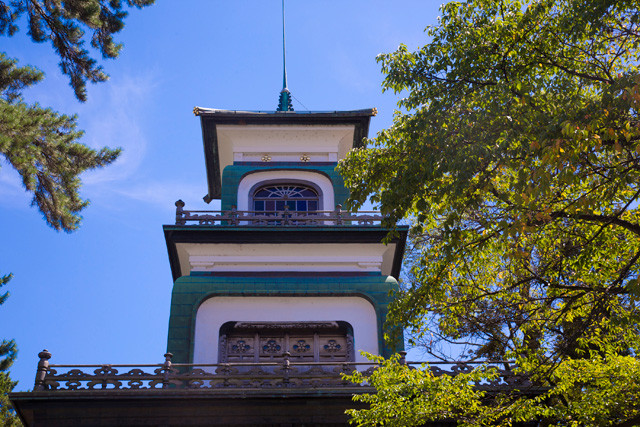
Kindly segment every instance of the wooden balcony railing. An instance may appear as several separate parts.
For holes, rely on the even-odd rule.
[[[226,211],[212,211],[184,210],[185,203],[181,200],[176,201],[176,225],[216,225],[239,226],[359,226],[380,226],[384,218],[378,211],[365,211],[353,212],[343,211],[341,205],[337,205],[334,211],[291,211],[286,205],[284,210],[271,212],[259,211],[240,211],[234,208]]]
[[[165,354],[165,361],[161,364],[127,365],[72,365],[48,364],[52,354],[45,350],[39,353],[40,360],[38,364],[34,392],[54,392],[58,390],[93,390],[206,389],[313,388],[356,388],[366,393],[370,387],[349,382],[343,378],[343,374],[350,374],[356,370],[371,374],[377,367],[377,363],[333,362],[293,362],[290,354],[286,352],[281,362],[267,363],[182,364],[172,364],[171,353]],[[513,373],[511,362],[433,362],[425,365],[421,362],[407,362],[405,358],[406,352],[401,352],[400,363],[408,365],[418,365],[418,369],[424,369],[427,365],[435,376],[449,375],[453,376],[460,373],[469,372],[477,365],[488,365],[498,370],[499,376],[490,382],[479,383],[475,386],[489,390],[520,389],[531,387],[531,383],[523,375]]]

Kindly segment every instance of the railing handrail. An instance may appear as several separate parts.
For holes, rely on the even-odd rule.
[[[328,225],[339,226],[370,226],[381,225],[384,218],[379,211],[361,211],[355,212],[343,211],[341,205],[337,205],[334,210],[324,210],[302,211],[291,210],[287,204],[282,210],[272,211],[238,210],[235,206],[228,210],[184,210],[185,203],[180,199],[176,203],[176,225],[188,225],[188,223],[199,225],[259,226],[324,226]]]
[[[494,361],[407,361],[403,364],[414,366],[429,365],[427,366],[440,365],[504,365],[506,364],[513,365],[514,361],[505,361],[498,360]],[[282,363],[274,362],[231,362],[227,363],[172,363],[171,367],[219,367],[228,366],[232,367],[241,366],[280,366]],[[151,364],[108,364],[48,364],[49,368],[99,368],[107,366],[115,368],[123,368],[162,367],[163,363]],[[380,362],[354,362],[344,361],[322,362],[298,362],[290,361],[290,366],[334,366],[346,364],[353,366],[379,366]]]
[[[352,384],[342,376],[357,370],[370,374],[381,364],[377,361],[356,362],[339,360],[317,362],[293,361],[290,352],[283,353],[281,360],[270,362],[188,363],[171,363],[172,353],[165,354],[165,363],[153,364],[48,364],[52,354],[45,350],[39,354],[39,360],[34,391],[59,390],[89,390],[182,389],[249,388],[296,387],[300,388],[337,387],[369,387],[365,384]],[[513,373],[514,361],[426,361],[414,362],[406,361],[406,352],[402,351],[398,362],[404,365],[428,365],[434,376],[448,375],[452,376],[471,371],[474,365],[492,365],[499,373],[496,380],[475,383],[479,387],[511,387],[531,384],[525,375]],[[449,365],[452,369],[445,371],[435,365]],[[125,372],[120,372],[119,368],[133,368]],[[145,372],[140,368],[153,368],[151,372]],[[56,369],[63,369],[67,371],[59,373]],[[82,369],[94,370],[89,373]]]

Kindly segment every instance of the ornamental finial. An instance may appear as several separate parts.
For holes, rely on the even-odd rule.
[[[283,35],[283,88],[280,93],[278,106],[277,111],[281,112],[290,111],[294,111],[292,104],[292,97],[291,93],[288,88],[287,80],[286,61],[286,49],[285,26],[285,15],[284,0],[282,0],[282,13]]]

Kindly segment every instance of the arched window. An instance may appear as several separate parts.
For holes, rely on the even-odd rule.
[[[315,211],[319,210],[319,196],[316,190],[308,186],[292,184],[271,184],[257,189],[253,195],[253,210],[259,212],[279,212],[284,211],[286,205],[290,211],[306,212]]]

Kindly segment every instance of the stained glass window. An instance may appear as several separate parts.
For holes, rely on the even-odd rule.
[[[319,210],[319,197],[317,191],[309,187],[298,185],[284,185],[272,185],[259,188],[254,194],[253,201],[253,210],[260,212],[278,212],[283,211],[287,205],[290,211],[306,212],[313,211]]]

